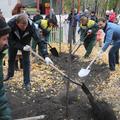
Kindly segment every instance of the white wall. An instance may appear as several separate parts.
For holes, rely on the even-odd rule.
[[[2,11],[5,18],[8,19],[10,16],[11,18],[11,12],[13,8],[17,2],[17,0],[0,0],[0,8]]]

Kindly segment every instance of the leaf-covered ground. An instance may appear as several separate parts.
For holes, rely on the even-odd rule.
[[[31,82],[32,90],[28,92],[22,88],[23,80],[23,74],[22,70],[15,72],[14,78],[11,80],[5,83],[5,85],[12,110],[14,119],[15,118],[22,118],[30,116],[45,115],[46,115],[44,120],[64,120],[66,115],[66,79],[61,76],[58,72],[42,63],[36,64],[38,63],[33,63],[35,58],[31,57]],[[102,59],[103,60],[97,60],[93,65],[91,68],[91,72],[90,73],[87,77],[83,78],[79,78],[78,75],[78,71],[82,68],[86,68],[89,63],[95,56],[98,51],[99,47],[95,47],[89,59],[85,59],[83,58],[85,51],[83,47],[82,47],[77,51],[75,59],[72,61],[71,66],[72,70],[70,75],[72,79],[78,82],[84,82],[91,91],[96,98],[97,99],[103,99],[109,103],[113,108],[118,118],[118,120],[120,119],[120,66],[116,66],[116,71],[112,73],[109,70],[108,66],[107,53],[103,54]],[[68,111],[70,120],[90,120],[90,116],[89,111],[90,106],[85,94],[82,91],[80,87],[73,84],[70,84],[69,101],[69,107]],[[68,74],[70,65],[69,64],[69,58],[68,47],[66,44],[62,44],[60,57],[56,58],[56,57],[51,56],[51,58],[54,62],[55,66],[62,70],[64,73]],[[7,65],[3,67],[5,75],[7,70]],[[57,44],[52,45],[58,48],[59,48]]]

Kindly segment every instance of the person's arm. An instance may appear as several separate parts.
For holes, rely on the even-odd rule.
[[[95,35],[98,30],[98,25],[95,23],[92,28],[93,33],[95,33]]]
[[[37,23],[39,27],[43,32],[44,36],[50,33],[51,29],[48,28],[50,27],[44,28],[45,27],[41,24],[41,20],[37,20],[39,21],[36,21],[36,25]]]
[[[104,45],[102,49],[103,51],[107,51],[106,50],[112,42],[113,32],[113,31],[110,27],[106,32],[105,40],[103,41],[105,41]]]
[[[87,37],[87,29],[82,29],[84,28],[80,27],[80,33],[81,31],[80,37],[80,41],[83,42],[84,42]]]
[[[43,41],[41,40],[39,30],[35,28],[34,24],[31,25],[32,32],[32,36],[34,40],[36,40],[40,48],[40,51],[43,57],[46,58],[44,57],[48,56],[47,48],[47,44]]]
[[[95,35],[97,33],[98,29],[98,25],[95,23],[92,27],[88,29],[88,33],[90,29],[91,30],[91,34],[89,35]]]

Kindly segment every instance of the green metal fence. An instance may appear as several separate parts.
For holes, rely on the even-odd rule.
[[[58,28],[53,28],[50,34],[49,42],[57,42],[55,43],[63,42],[63,27],[60,28],[62,29]],[[60,31],[61,29],[61,33],[60,35]]]

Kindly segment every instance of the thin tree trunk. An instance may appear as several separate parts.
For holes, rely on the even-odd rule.
[[[66,119],[69,120],[69,95],[70,83],[71,82],[67,81],[66,86]],[[72,45],[72,38],[69,37],[70,40],[67,41],[70,41],[69,46],[69,50],[68,63],[68,69],[69,69],[68,74],[69,78],[71,75],[71,68],[72,70],[71,66],[72,62],[71,63],[72,60],[71,59]],[[74,16],[74,0],[72,0],[72,22],[70,26],[69,27],[71,28],[69,28],[71,32],[72,32],[73,32],[73,28]],[[71,34],[72,34],[73,33],[71,33]]]
[[[80,12],[80,0],[78,0],[78,12]]]
[[[116,0],[114,6],[113,10],[116,12],[117,12],[117,8],[119,1],[120,0]]]
[[[97,8],[99,8],[97,6],[98,0],[95,0],[95,8],[94,9],[97,14],[98,10]]]
[[[62,14],[64,14],[64,0],[62,0]]]

